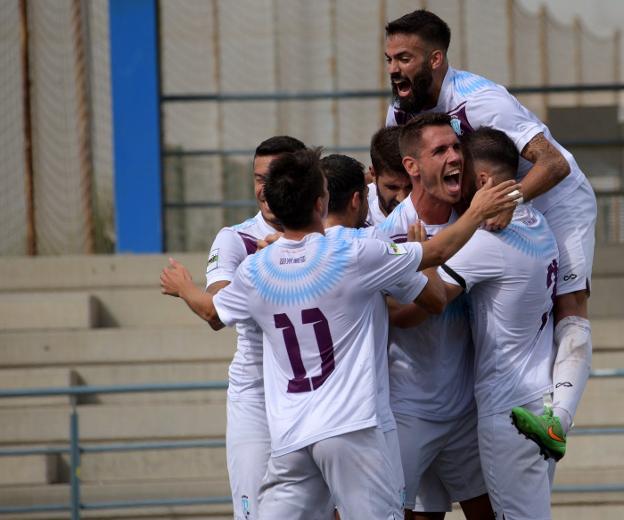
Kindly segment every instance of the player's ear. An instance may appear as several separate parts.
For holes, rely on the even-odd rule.
[[[353,193],[350,200],[350,205],[353,210],[359,210],[360,207],[362,203],[362,194],[358,191],[357,190],[353,192]]]
[[[479,188],[483,187],[490,177],[490,176],[487,172],[483,170],[479,170],[476,174],[476,180],[478,189]]]
[[[430,53],[429,60],[431,69],[434,70],[440,68],[444,63],[445,53],[441,50],[434,50]]]
[[[417,160],[413,157],[409,155],[405,155],[402,160],[403,165],[406,171],[410,177],[419,177],[420,174]]]
[[[375,181],[377,176],[374,168],[371,164],[371,166],[369,166],[368,171],[366,175],[366,183],[368,184]]]

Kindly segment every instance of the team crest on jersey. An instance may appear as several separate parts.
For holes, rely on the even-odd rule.
[[[454,115],[451,119],[451,125],[453,129],[457,136],[459,136],[463,135],[463,132],[461,126],[461,121],[455,116]]]
[[[212,271],[217,268],[218,268],[219,262],[219,248],[212,250],[209,255],[207,265],[206,272],[208,273]]]
[[[402,255],[407,253],[407,251],[403,245],[398,244],[394,242],[390,242],[386,244],[388,254],[393,255]]]

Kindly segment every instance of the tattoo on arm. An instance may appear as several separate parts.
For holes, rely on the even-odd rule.
[[[563,170],[565,176],[569,170],[569,166],[566,160],[561,154],[545,137],[543,133],[540,133],[535,136],[526,144],[521,153],[522,157],[534,164],[540,162],[545,166],[549,168],[554,168]]]

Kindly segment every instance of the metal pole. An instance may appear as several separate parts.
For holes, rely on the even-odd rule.
[[[506,10],[507,20],[507,44],[508,74],[508,85],[516,85],[516,55],[514,23],[514,14],[515,0],[507,0]]]
[[[332,91],[337,91],[339,82],[338,77],[338,47],[337,24],[337,0],[330,0],[329,4],[330,30],[330,35],[329,37],[331,49],[331,57],[329,63],[329,69],[332,85]],[[340,118],[339,103],[337,99],[332,99],[331,104],[331,111],[333,122],[333,145],[338,146],[340,138]]]
[[[86,48],[85,28],[86,17],[83,13],[83,0],[73,0],[71,9],[72,32],[74,48],[76,96],[77,112],[77,122],[79,141],[79,160],[82,212],[85,219],[84,246],[84,253],[91,254],[95,253],[94,239],[93,190],[93,175],[90,127],[91,121],[88,74],[88,63]]]
[[[24,139],[25,179],[27,231],[27,255],[37,255],[37,250],[34,193],[34,175],[32,141],[31,91],[30,65],[28,18],[28,9],[27,0],[20,0],[19,4],[20,12],[20,33],[22,80],[22,99],[24,123],[23,127]]]
[[[79,433],[79,428],[78,415],[76,409],[76,396],[72,396],[72,411],[70,417],[70,473],[71,495],[71,520],[80,520],[80,456]]]
[[[547,8],[544,4],[539,11],[539,40],[541,60],[541,68],[540,72],[542,85],[549,85],[550,72],[548,35],[548,21],[549,21]],[[541,95],[542,101],[542,112],[541,116],[543,120],[547,120],[548,116],[548,107],[550,100],[550,96],[546,93]]]

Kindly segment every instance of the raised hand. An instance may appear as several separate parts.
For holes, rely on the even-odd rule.
[[[522,198],[522,195],[519,190],[520,186],[513,180],[504,181],[494,186],[491,177],[475,194],[471,203],[470,208],[482,221],[496,216],[500,213],[514,209]]]
[[[169,265],[164,268],[161,273],[160,277],[161,293],[169,295],[179,297],[181,289],[190,283],[193,284],[191,274],[185,266],[172,258],[169,258]]]

